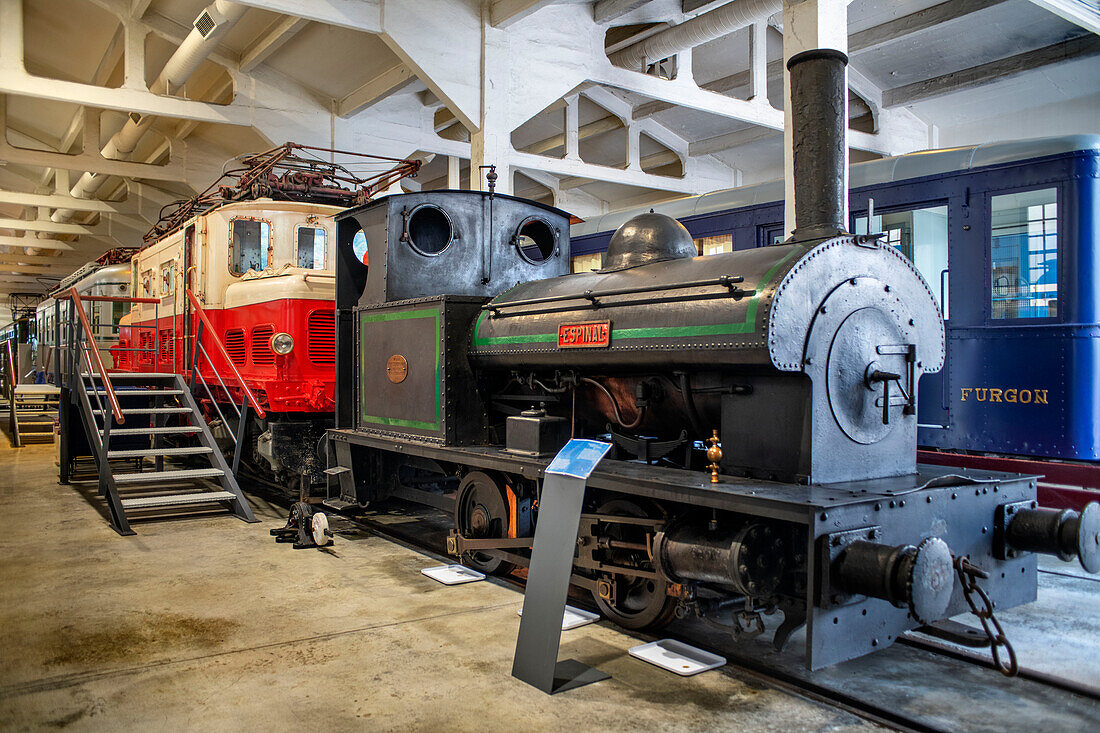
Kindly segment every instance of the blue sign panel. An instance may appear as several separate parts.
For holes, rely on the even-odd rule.
[[[594,470],[597,465],[611,448],[611,444],[600,441],[579,439],[571,439],[559,452],[547,468],[545,472],[583,479],[587,479]]]

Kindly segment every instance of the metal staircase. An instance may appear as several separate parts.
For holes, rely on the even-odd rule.
[[[19,448],[27,441],[52,441],[54,434],[54,424],[57,417],[60,389],[52,385],[20,384],[18,371],[12,347],[12,343],[9,339],[5,344],[4,361],[2,365],[4,406],[8,412],[9,430],[13,447]]]
[[[106,372],[76,289],[70,293],[77,319],[73,326],[71,369],[67,382],[72,400],[76,402],[84,431],[97,467],[100,496],[106,501],[112,528],[123,535],[134,535],[129,522],[139,513],[163,509],[224,507],[243,521],[257,521],[182,375],[171,373]]]

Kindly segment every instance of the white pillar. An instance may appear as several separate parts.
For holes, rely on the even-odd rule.
[[[767,90],[767,21],[758,21],[749,26],[749,53],[750,75],[749,101],[768,103]]]
[[[448,189],[456,190],[461,188],[460,173],[461,159],[455,156],[448,156],[448,163],[447,186]]]
[[[792,111],[789,73],[785,67],[789,59],[802,52],[813,49],[834,49],[847,55],[847,0],[783,0],[784,84],[784,169],[785,191],[785,229],[788,237],[795,227],[794,178],[793,164]],[[847,145],[845,145],[844,190],[848,189],[848,178]],[[847,111],[845,103],[844,118],[847,132]],[[843,220],[847,221],[847,209]]]
[[[576,160],[580,158],[579,153],[579,98],[576,94],[565,99],[564,127],[565,131],[565,158]]]
[[[145,80],[145,32],[137,23],[126,21],[124,28],[124,88],[147,91],[148,86]]]

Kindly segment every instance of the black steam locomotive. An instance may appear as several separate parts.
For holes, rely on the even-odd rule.
[[[339,215],[337,278],[337,428],[328,434],[329,466],[341,502],[361,505],[393,495],[452,510],[456,519],[448,550],[476,569],[499,573],[529,560],[543,468],[570,436],[604,439],[616,448],[589,479],[572,580],[590,591],[605,616],[628,628],[656,628],[684,611],[724,619],[737,634],[761,630],[763,612],[783,611],[777,645],[804,623],[808,629],[806,664],[814,669],[888,646],[902,633],[966,611],[967,601],[955,571],[988,574],[982,589],[1002,609],[1035,599],[1038,551],[1078,559],[1091,572],[1100,569],[1100,509],[1092,504],[1081,514],[1038,509],[1034,477],[915,465],[917,390],[921,374],[941,368],[944,351],[943,326],[932,293],[908,260],[873,237],[831,234],[747,251],[699,257],[684,226],[658,213],[637,216],[615,233],[602,271],[569,275],[569,216],[551,207],[491,192],[445,191],[387,197]],[[361,230],[371,249],[369,269],[353,254],[352,240]]]

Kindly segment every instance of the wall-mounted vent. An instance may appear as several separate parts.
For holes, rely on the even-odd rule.
[[[271,348],[270,341],[275,332],[274,327],[270,325],[264,325],[253,328],[251,332],[251,352],[252,362],[254,366],[270,366],[274,364],[275,354]]]
[[[204,10],[196,19],[193,24],[195,29],[199,31],[200,35],[204,38],[208,37],[213,30],[217,27],[217,25],[207,10]]]
[[[309,314],[307,322],[307,354],[311,362],[318,365],[333,365],[335,354],[335,310],[314,310]]]
[[[233,329],[225,332],[225,344],[226,350],[233,362],[238,365],[244,365],[246,361],[245,354],[245,333],[243,329]]]

